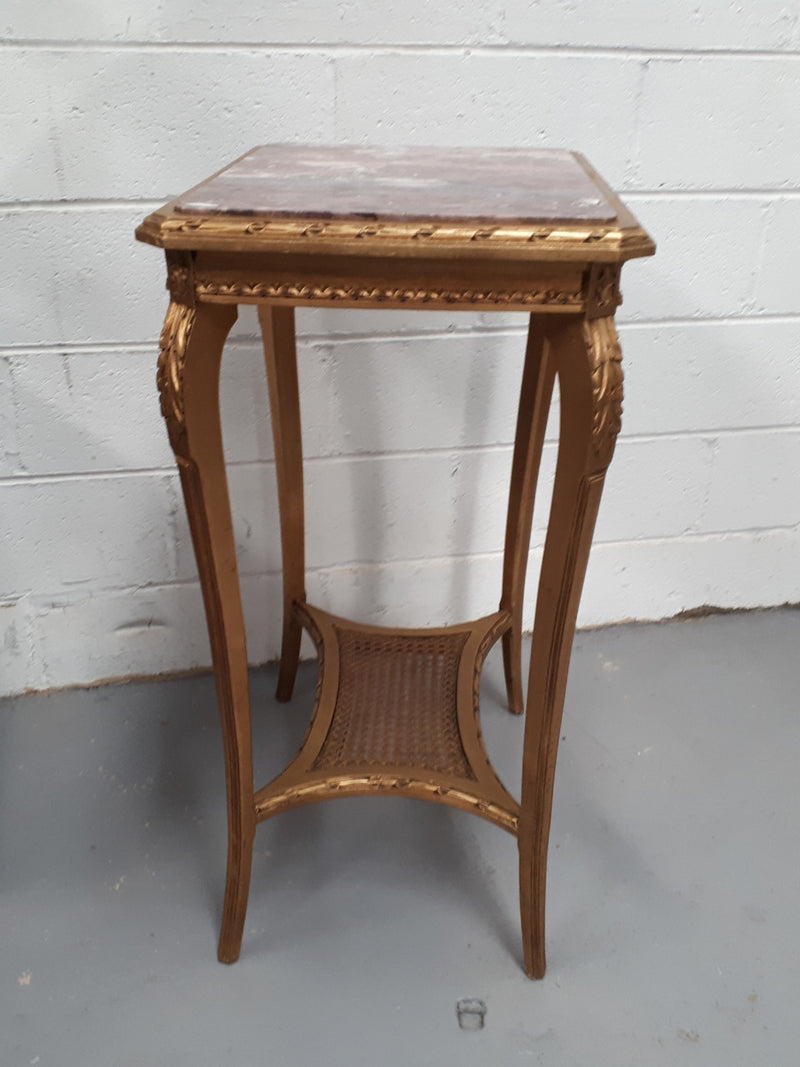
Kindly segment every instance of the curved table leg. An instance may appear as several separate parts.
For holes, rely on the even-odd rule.
[[[302,629],[293,611],[294,601],[305,602],[304,504],[302,446],[294,319],[294,308],[261,304],[258,309],[262,332],[270,401],[279,503],[283,568],[283,624],[280,668],[276,697],[282,703],[291,699],[300,655]]]
[[[503,660],[509,708],[516,715],[524,711],[522,681],[521,639],[522,635],[522,611],[535,496],[547,421],[550,407],[555,369],[548,342],[545,337],[546,326],[542,316],[531,315],[520,393],[508,505],[500,609],[508,611],[512,619],[511,627],[502,637]]]
[[[621,354],[612,317],[588,321],[579,319],[555,322],[546,331],[559,377],[561,412],[559,453],[536,609],[528,693],[519,835],[521,912],[525,971],[531,977],[543,977],[546,965],[544,940],[546,868],[555,768],[570,655],[582,587],[606,470],[612,457],[621,417],[622,385]]]
[[[255,818],[246,641],[219,415],[219,373],[223,344],[237,313],[236,305],[199,304],[194,307],[173,301],[170,305],[162,334],[158,376],[162,410],[179,468],[201,583],[211,646],[224,747],[228,821],[228,856],[225,897],[218,955],[222,962],[235,962],[240,952],[249,888]]]

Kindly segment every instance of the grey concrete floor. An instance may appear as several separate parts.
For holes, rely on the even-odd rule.
[[[0,702],[0,1062],[5,1067],[92,1065],[489,1065],[796,1065],[800,1060],[800,866],[797,771],[800,748],[800,611],[783,610],[584,632],[576,640],[557,776],[549,875],[547,977],[531,983],[520,970],[515,841],[497,828],[449,808],[400,799],[346,799],[290,812],[259,827],[246,933],[240,962],[224,967],[215,958],[225,859],[224,793],[213,685],[209,676],[30,696]],[[299,743],[313,696],[315,668],[305,665],[293,706],[275,704],[271,668],[253,674],[254,731],[259,781],[279,769]],[[483,725],[489,752],[509,785],[519,779],[522,727],[502,706],[500,656],[494,651],[483,674]],[[455,1002],[477,996],[488,1006],[482,1031],[459,1029]]]

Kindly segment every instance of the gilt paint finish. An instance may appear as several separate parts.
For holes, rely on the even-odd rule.
[[[603,483],[621,424],[623,391],[622,355],[614,324],[623,261],[654,252],[652,240],[581,156],[563,151],[265,147],[252,152],[142,222],[136,236],[166,250],[170,305],[162,335],[158,385],[171,442],[178,462],[202,585],[215,671],[225,757],[229,830],[228,870],[218,955],[224,963],[238,959],[244,929],[256,824],[293,807],[343,795],[402,795],[446,804],[479,814],[518,838],[520,907],[525,973],[534,978],[545,973],[545,888],[553,784],[572,641]],[[503,572],[497,612],[457,626],[422,631],[381,628],[341,619],[306,602],[303,461],[294,318],[296,306],[529,311],[530,315],[508,498]],[[296,758],[272,781],[257,788],[253,780],[245,631],[219,415],[219,371],[224,343],[240,302],[258,305],[274,438],[283,561],[282,644],[278,699],[291,700],[304,628],[314,637],[320,660],[320,680],[306,738]],[[480,671],[493,642],[501,640],[509,710],[526,716],[520,800],[497,777],[482,744],[479,701]],[[558,381],[561,413],[559,452],[538,591],[527,691],[521,656],[522,609],[536,485],[552,391]]]

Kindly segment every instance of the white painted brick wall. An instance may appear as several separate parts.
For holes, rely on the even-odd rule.
[[[720,160],[724,160],[724,174],[729,188],[796,188],[800,179],[800,155],[797,151],[797,100],[800,95],[800,65],[794,57],[718,57],[711,63],[707,57],[672,56],[648,61],[639,102],[639,148],[636,170],[636,183],[647,189],[672,188],[720,188]]]
[[[636,98],[643,63],[639,59],[529,54],[507,57],[501,53],[463,53],[432,56],[419,52],[411,54],[345,55],[337,61],[337,135],[346,141],[376,143],[518,145],[581,148],[610,183],[620,186],[629,167],[636,136]],[[575,102],[570,107],[564,93]]]
[[[624,427],[603,503],[581,611],[583,624],[658,618],[704,603],[741,608],[800,600],[800,304],[795,258],[800,239],[800,185],[796,109],[800,79],[800,1],[679,0],[668,6],[634,0],[458,0],[446,6],[411,2],[390,9],[372,0],[213,3],[209,1],[45,5],[6,0],[0,11],[0,91],[5,118],[0,152],[0,508],[0,693],[189,668],[210,662],[200,596],[176,472],[158,411],[153,369],[165,299],[161,254],[132,240],[143,215],[258,142],[568,146],[582,149],[623,195],[660,245],[656,258],[626,266],[620,323],[627,373]],[[319,604],[380,622],[434,624],[491,610],[498,596],[506,489],[525,326],[522,316],[318,310],[298,314],[309,521],[309,593]],[[241,309],[223,367],[222,402],[251,661],[274,658],[279,643],[280,556],[263,366],[253,309]],[[535,513],[529,592],[533,592],[546,520],[546,499]],[[556,459],[553,420],[544,459],[545,489]]]

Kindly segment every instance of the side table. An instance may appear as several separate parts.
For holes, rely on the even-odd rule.
[[[543,977],[546,864],[555,767],[571,646],[596,514],[620,425],[622,394],[621,353],[614,324],[622,262],[654,253],[652,240],[581,156],[567,151],[325,148],[278,145],[257,148],[143,221],[136,238],[165,249],[171,299],[162,333],[158,377],[162,411],[179,468],[205,602],[224,743],[229,835],[227,878],[218,958],[233,963],[241,951],[256,823],[293,807],[341,795],[390,794],[421,798],[472,811],[517,836],[525,973]],[[530,316],[512,464],[499,610],[474,622],[434,629],[386,629],[343,620],[306,603],[303,472],[293,308],[324,307],[526,311]],[[223,343],[243,302],[257,305],[263,336],[275,449],[283,563],[283,633],[277,699],[291,699],[304,627],[319,649],[320,677],[311,724],[298,755],[271,783],[254,788],[246,642],[220,425],[218,385]],[[501,639],[510,710],[523,712],[521,645],[522,603],[537,478],[555,375],[561,396],[559,452],[536,606],[528,685],[521,798],[518,803],[496,776],[483,747],[478,714],[480,672],[489,647]]]

